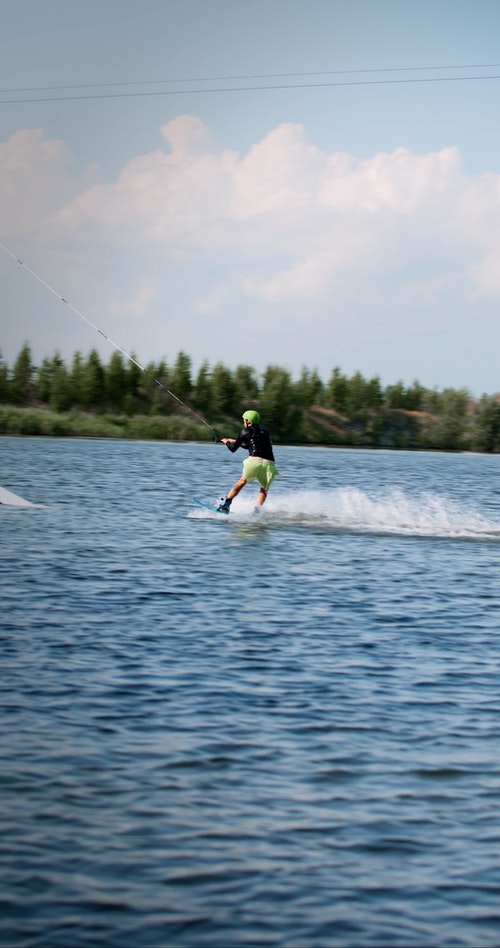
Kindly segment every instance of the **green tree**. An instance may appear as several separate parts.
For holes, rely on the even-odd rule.
[[[489,453],[500,453],[500,400],[499,396],[488,397],[483,395],[479,402],[478,409],[478,413],[475,424],[476,444],[477,450],[483,451]]]
[[[74,355],[72,360],[71,369],[69,373],[69,379],[71,387],[73,405],[81,407],[83,404],[83,398],[82,394],[83,388],[83,381],[85,370],[83,359],[81,354],[78,350]]]
[[[421,410],[430,414],[436,414],[440,409],[440,394],[435,388],[434,390],[424,389],[421,396]]]
[[[65,412],[69,410],[73,402],[72,388],[71,383],[70,376],[65,366],[63,361],[59,356],[55,356],[52,361],[52,376],[51,380],[49,404],[51,409],[56,412]]]
[[[50,359],[44,358],[36,373],[36,388],[39,400],[50,407],[53,411],[60,412],[67,411],[76,404],[75,389],[71,375],[68,371],[60,354],[58,352]]]
[[[406,390],[403,382],[400,380],[394,384],[387,387],[385,393],[385,404],[388,409],[404,409],[406,400]]]
[[[367,407],[367,384],[362,374],[358,371],[348,380],[346,406],[348,413],[355,414],[361,411]]]
[[[233,374],[234,404],[235,410],[241,411],[245,410],[248,403],[254,405],[258,404],[260,395],[259,384],[254,369],[246,365],[238,365]]]
[[[105,386],[107,406],[111,409],[119,412],[123,411],[127,392],[127,371],[125,367],[123,357],[121,352],[117,350],[112,354],[105,371]]]
[[[0,403],[4,403],[8,401],[9,389],[9,376],[8,367],[0,352]]]
[[[132,374],[132,389],[135,381],[137,387],[135,403],[140,411],[158,414],[165,411],[168,400],[165,392],[169,386],[169,370],[166,362],[163,358],[158,364],[151,362],[146,365],[143,372],[139,375]],[[138,373],[142,371],[137,368]]]
[[[326,406],[340,413],[344,413],[347,409],[348,387],[348,381],[345,375],[342,374],[339,367],[335,367],[332,372],[331,376],[326,389],[325,400]]]
[[[300,377],[294,386],[295,396],[298,405],[302,408],[310,408],[311,406],[321,404],[323,400],[324,386],[322,381],[318,374],[317,370],[310,371],[303,366]]]
[[[215,417],[226,414],[235,414],[235,387],[232,373],[222,362],[218,362],[213,368],[210,377],[210,402],[209,409],[210,415]]]
[[[87,409],[102,410],[105,405],[106,396],[105,387],[105,372],[100,359],[99,355],[95,349],[92,349],[83,367],[82,375],[81,394],[81,398],[82,406]]]
[[[441,394],[439,400],[439,413],[432,433],[436,447],[446,450],[460,450],[466,447],[466,437],[468,430],[468,410],[470,395],[466,390],[445,389]]]
[[[385,396],[385,403],[387,408],[400,409],[404,409],[410,411],[418,411],[427,410],[423,407],[426,394],[426,390],[422,387],[418,381],[414,381],[411,387],[407,388],[403,385],[402,381],[399,381],[386,389]]]
[[[22,348],[15,362],[12,373],[9,386],[9,400],[15,404],[27,406],[33,401],[35,392],[33,382],[35,369],[32,363],[31,350],[27,343]]]
[[[125,385],[126,393],[124,401],[124,411],[128,414],[132,414],[138,405],[139,392],[143,371],[137,363],[136,355],[133,352],[126,368],[126,378]]]
[[[200,367],[195,381],[192,394],[194,403],[199,411],[203,413],[207,412],[210,407],[210,394],[211,390],[210,381],[210,370],[209,363],[205,360]]]
[[[168,392],[172,389],[171,372],[165,360],[162,358],[156,367],[152,366],[150,376],[146,381],[146,385],[150,388],[150,410],[152,414],[160,414],[165,412],[168,405],[170,410],[172,409],[172,399],[168,400]],[[174,397],[173,409],[175,410],[179,407]],[[177,394],[174,389],[174,396]]]
[[[423,411],[422,407],[424,402],[425,390],[416,379],[407,390],[407,396],[406,409],[412,411]]]
[[[380,378],[376,376],[366,383],[365,392],[365,403],[366,407],[377,411],[382,408],[384,400],[384,395],[382,390]]]
[[[53,359],[49,359],[45,356],[36,373],[35,381],[38,398],[42,403],[48,405],[50,401],[51,392],[54,368]]]
[[[176,397],[184,401],[189,401],[192,391],[191,366],[191,360],[189,356],[181,351],[178,355],[170,376],[170,383],[169,387]]]
[[[290,374],[286,369],[271,365],[266,368],[262,383],[261,406],[264,424],[270,428],[274,437],[281,438],[289,436],[293,437],[300,421],[301,413],[296,406],[294,396],[294,388]]]

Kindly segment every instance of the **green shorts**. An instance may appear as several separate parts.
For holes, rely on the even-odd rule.
[[[243,476],[247,482],[258,480],[260,486],[267,491],[275,477],[279,473],[274,463],[271,461],[256,457],[248,457],[243,463]]]

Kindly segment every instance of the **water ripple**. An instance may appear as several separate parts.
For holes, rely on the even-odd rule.
[[[54,506],[3,513],[3,529],[0,820],[3,874],[0,943],[8,948],[148,948],[249,945],[323,948],[371,946],[496,946],[500,940],[498,841],[500,837],[498,570],[496,551],[500,499],[490,490],[500,458],[282,449],[281,479],[257,525],[247,514],[253,499],[243,499],[232,520],[194,518],[187,498],[228,480],[227,457],[216,446],[110,443],[4,439],[6,487]],[[300,492],[286,470],[305,472]],[[29,471],[34,483],[16,483],[20,471]]]

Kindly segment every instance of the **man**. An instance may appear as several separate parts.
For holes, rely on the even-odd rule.
[[[244,426],[236,439],[228,438],[221,439],[231,452],[235,452],[241,446],[249,451],[249,457],[244,460],[242,476],[229,491],[218,507],[219,511],[228,514],[233,500],[247,483],[257,480],[260,486],[256,502],[255,513],[265,502],[268,490],[274,478],[278,473],[274,460],[273,447],[269,431],[260,422],[260,414],[252,409],[244,412],[242,417]]]

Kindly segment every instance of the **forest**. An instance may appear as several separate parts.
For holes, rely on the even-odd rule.
[[[425,450],[500,452],[500,395],[483,395],[475,400],[466,389],[427,389],[415,381],[407,387],[400,380],[383,388],[379,377],[365,379],[359,371],[349,377],[335,366],[325,382],[316,371],[304,367],[297,379],[284,367],[269,365],[261,375],[247,364],[231,369],[219,362],[212,366],[206,360],[194,375],[190,356],[180,351],[170,365],[165,359],[142,366],[116,349],[105,364],[94,348],[85,356],[76,351],[68,365],[58,353],[34,366],[30,346],[25,344],[10,367],[0,354],[0,435],[99,437],[201,441],[214,440],[214,432],[233,436],[241,426],[241,412],[249,407],[257,408],[276,443]]]

